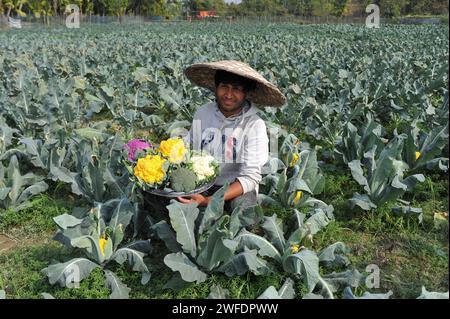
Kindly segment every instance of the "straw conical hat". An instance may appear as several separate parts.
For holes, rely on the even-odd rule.
[[[256,104],[262,106],[282,106],[286,101],[285,97],[276,86],[268,81],[255,70],[247,64],[243,62],[231,60],[224,61],[220,61],[207,63],[193,64],[185,69],[185,74],[192,82],[201,87],[203,87],[215,92],[215,74],[217,70],[221,70],[233,73],[238,75],[256,81],[256,86],[254,90],[248,93],[247,99]]]

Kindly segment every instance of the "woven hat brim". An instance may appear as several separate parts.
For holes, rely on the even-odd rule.
[[[215,92],[215,75],[217,70],[224,70],[255,81],[256,82],[256,86],[254,90],[248,93],[247,98],[252,102],[260,106],[274,106],[281,107],[287,102],[285,97],[276,86],[268,81],[249,65],[239,61],[230,61],[222,61],[206,63],[194,64],[185,69],[185,74],[192,82],[201,87],[203,87]]]

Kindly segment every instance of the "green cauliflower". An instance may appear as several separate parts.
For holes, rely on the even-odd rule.
[[[171,180],[171,187],[174,191],[179,192],[188,192],[194,190],[196,185],[196,174],[192,171],[186,168],[178,168],[172,172],[170,180]]]

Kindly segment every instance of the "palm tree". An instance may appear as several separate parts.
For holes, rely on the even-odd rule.
[[[48,17],[52,15],[53,10],[52,6],[49,1],[45,0],[28,0],[28,5],[33,14],[36,18],[40,18],[42,15],[44,24],[49,24],[49,19]]]
[[[26,16],[25,12],[22,11],[22,8],[25,3],[27,3],[27,0],[6,0],[5,2],[5,6],[8,8],[7,15],[5,16],[9,17],[12,11],[15,11],[19,16],[24,17]]]

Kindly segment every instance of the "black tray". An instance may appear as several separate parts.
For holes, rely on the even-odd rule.
[[[159,189],[147,190],[148,193],[159,196],[172,198],[179,197],[188,196],[205,192],[215,184],[216,180],[214,180],[196,189],[189,192],[180,192],[170,191],[162,189]]]

